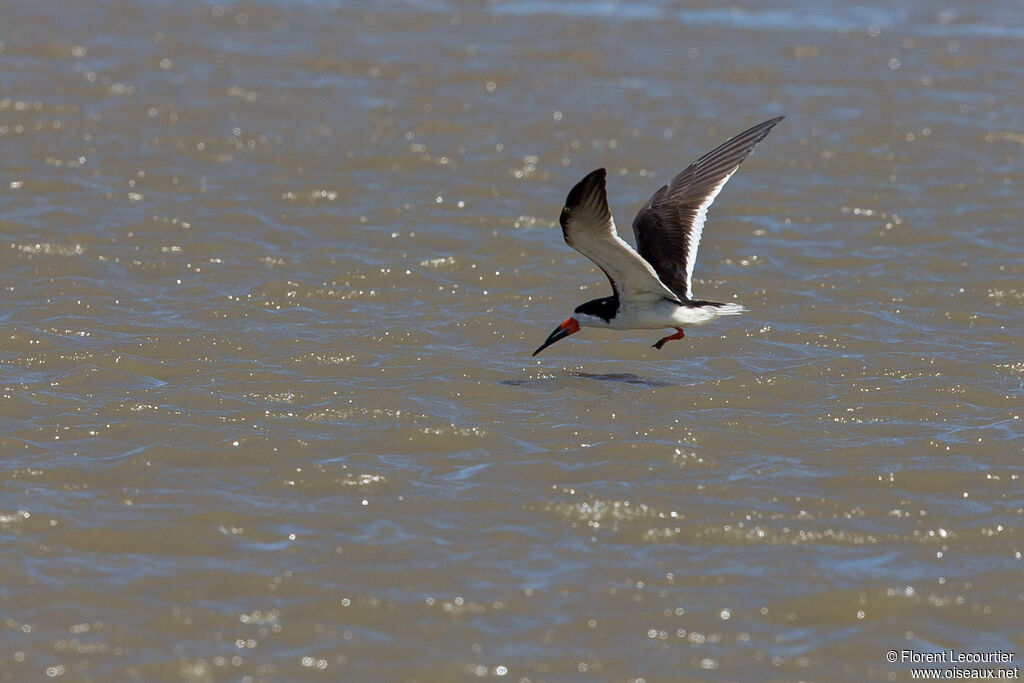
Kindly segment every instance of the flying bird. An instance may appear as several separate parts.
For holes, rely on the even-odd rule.
[[[659,349],[668,341],[684,338],[683,326],[707,324],[721,316],[743,313],[746,309],[738,303],[720,303],[695,299],[692,292],[692,275],[708,209],[742,162],[783,117],[779,116],[744,131],[698,159],[658,190],[642,207],[633,220],[636,250],[619,237],[607,201],[605,168],[595,170],[578,183],[568,194],[560,219],[565,242],[595,263],[609,278],[613,295],[588,301],[576,307],[573,314],[558,326],[532,355],[536,355],[552,344],[587,327],[618,329],[650,329],[673,328],[675,332],[659,339],[652,347]]]

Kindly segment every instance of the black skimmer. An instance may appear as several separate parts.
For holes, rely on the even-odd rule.
[[[676,332],[658,340],[652,347],[660,349],[667,341],[684,338],[683,326],[705,324],[721,316],[743,313],[746,309],[738,303],[720,303],[694,299],[691,286],[692,274],[708,208],[742,162],[777,123],[785,117],[780,116],[752,127],[699,158],[654,194],[640,210],[633,221],[636,250],[619,237],[607,201],[605,168],[591,172],[569,192],[559,219],[566,243],[594,262],[608,276],[613,292],[612,296],[590,300],[576,307],[574,313],[557,327],[533,355],[584,327],[619,329],[645,329],[674,328]]]

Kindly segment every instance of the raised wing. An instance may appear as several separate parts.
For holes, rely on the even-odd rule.
[[[560,217],[560,221],[566,243],[594,262],[606,275],[610,281],[615,294],[622,300],[656,300],[662,298],[677,299],[676,295],[660,281],[654,269],[631,247],[618,236],[607,202],[606,185],[606,171],[602,168],[591,173],[570,190]]]
[[[692,275],[707,211],[725,184],[737,170],[740,164],[777,123],[785,117],[780,116],[752,127],[699,158],[656,192],[640,210],[634,220],[633,229],[639,254],[653,267],[661,281],[679,297],[692,300]]]

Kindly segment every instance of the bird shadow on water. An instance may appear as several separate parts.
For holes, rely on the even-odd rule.
[[[503,380],[499,383],[507,386],[536,387],[545,386],[563,379],[579,378],[604,382],[609,382],[637,386],[647,388],[659,388],[671,386],[675,383],[653,378],[640,376],[633,373],[591,373],[575,371],[566,371],[558,373],[536,377]]]

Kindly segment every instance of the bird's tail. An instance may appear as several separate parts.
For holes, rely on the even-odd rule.
[[[748,310],[743,305],[736,303],[712,303],[710,301],[708,305],[714,307],[715,311],[718,315],[735,315],[743,313]]]

